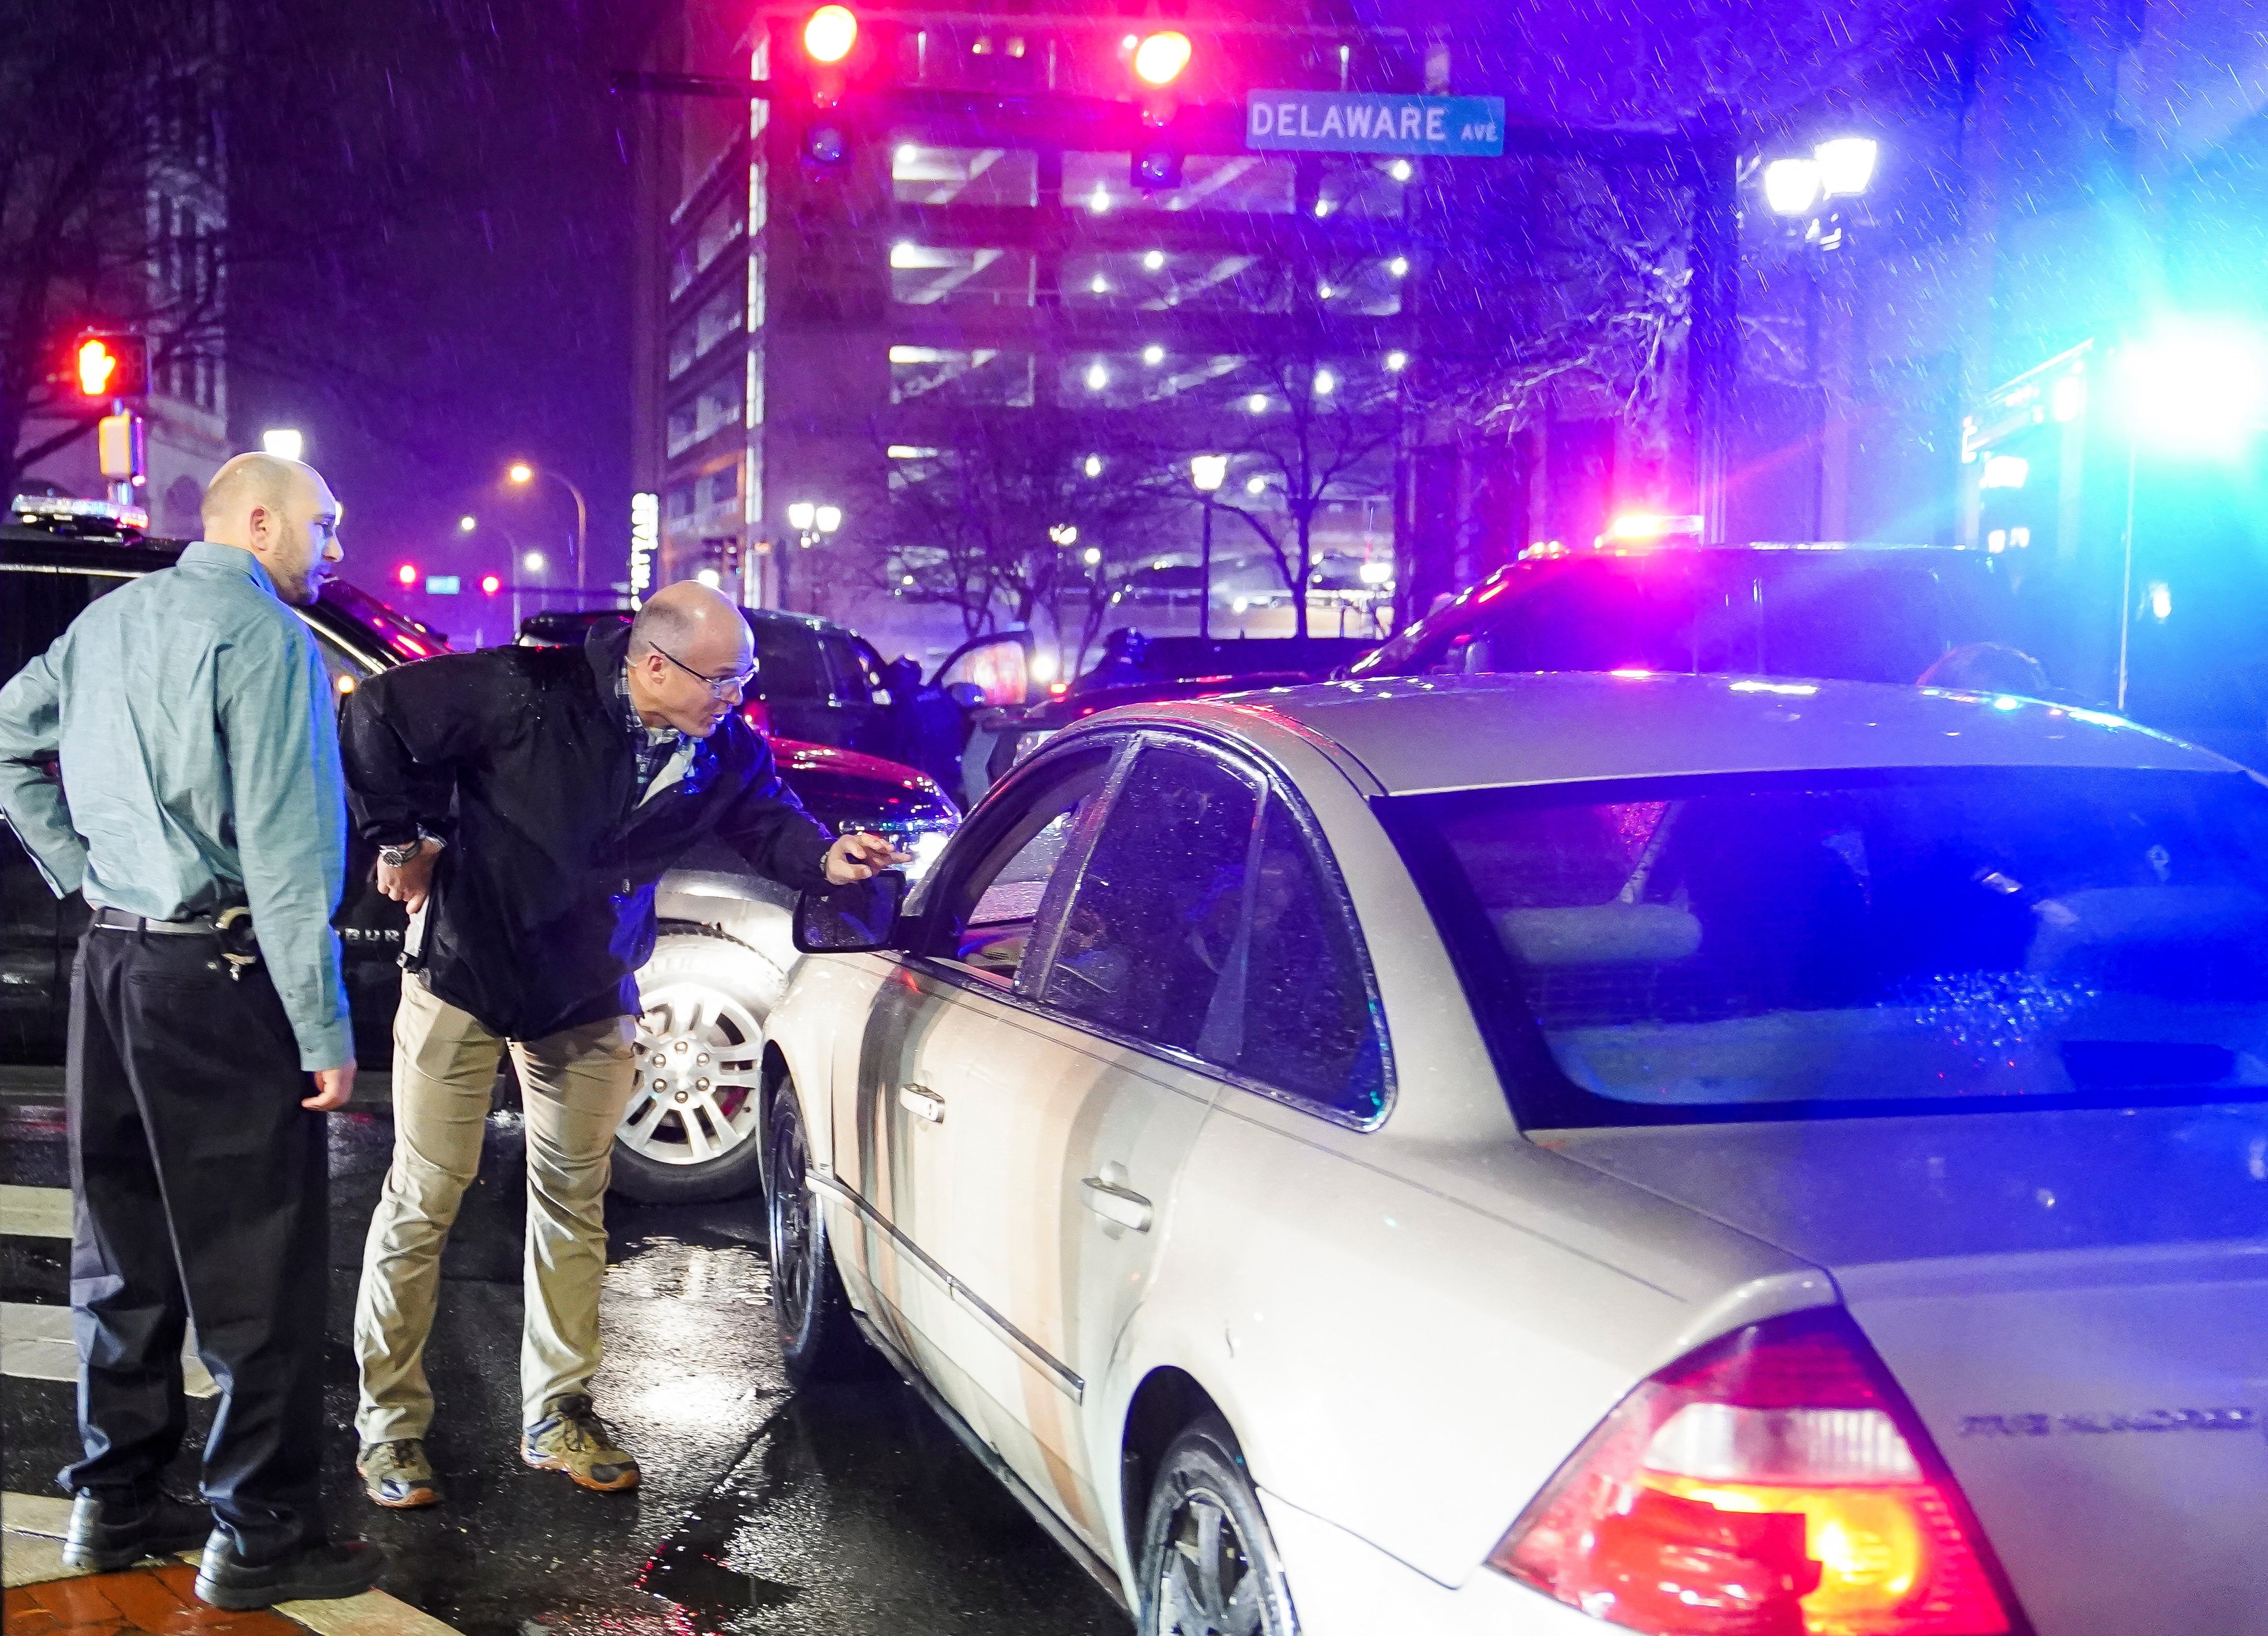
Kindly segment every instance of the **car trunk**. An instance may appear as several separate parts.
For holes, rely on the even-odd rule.
[[[1831,1271],[1856,1319],[1901,1382],[1973,1504],[2038,1636],[2268,1632],[2268,1107],[2245,1106],[2117,1111],[2058,1111],[1539,1132],[1538,1143],[1760,1237]]]

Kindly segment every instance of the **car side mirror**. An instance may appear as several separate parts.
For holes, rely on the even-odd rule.
[[[946,696],[962,711],[973,711],[983,708],[988,702],[984,688],[973,682],[961,682],[951,684],[946,690]]]
[[[903,872],[887,869],[866,880],[799,894],[792,923],[794,948],[804,954],[868,952],[891,947],[907,885]]]

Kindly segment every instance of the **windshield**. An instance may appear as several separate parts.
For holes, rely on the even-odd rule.
[[[1711,777],[1407,798],[1387,803],[1396,834],[1453,947],[1523,1124],[1534,1127],[2260,1098],[2268,1089],[2268,792],[2242,774],[1964,769],[1894,772]]]

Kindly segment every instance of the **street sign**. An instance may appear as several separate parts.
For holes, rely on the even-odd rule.
[[[435,595],[453,595],[460,593],[460,576],[427,575],[424,583],[426,593]]]
[[[1502,98],[1258,90],[1247,94],[1246,145],[1253,151],[1321,151],[1460,157],[1498,157],[1503,153],[1506,127],[1505,103]]]

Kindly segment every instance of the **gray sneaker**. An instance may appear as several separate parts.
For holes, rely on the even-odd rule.
[[[520,1453],[525,1463],[536,1469],[562,1470],[581,1487],[610,1492],[637,1486],[641,1479],[636,1459],[615,1445],[613,1433],[595,1413],[588,1396],[576,1395],[555,1398],[547,1403],[545,1418],[525,1430]]]
[[[363,1447],[356,1464],[369,1496],[379,1506],[389,1508],[416,1508],[438,1504],[441,1497],[422,1439],[402,1439]]]

